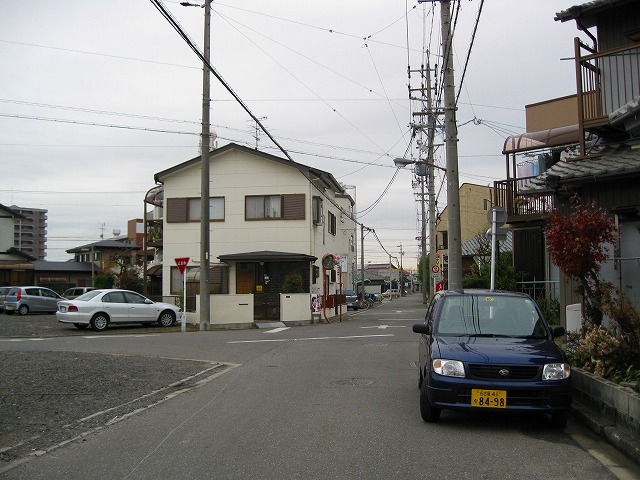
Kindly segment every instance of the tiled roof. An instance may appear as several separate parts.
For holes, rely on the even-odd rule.
[[[478,253],[486,248],[487,243],[491,241],[490,234],[482,233],[463,243],[461,247],[463,256],[476,256]],[[512,231],[507,228],[506,240],[499,243],[499,252],[510,252],[513,250]]]
[[[529,184],[521,189],[522,194],[532,193],[530,194],[554,191],[548,184],[558,180],[560,184],[567,183],[582,183],[603,180],[609,178],[629,175],[640,176],[640,143],[627,142],[622,144],[606,145],[592,149],[589,155],[599,155],[579,160],[561,160],[539,176],[531,180]]]

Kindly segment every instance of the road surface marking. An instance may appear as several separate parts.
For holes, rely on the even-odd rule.
[[[391,334],[374,334],[372,335],[355,335],[351,336],[323,337],[296,338],[292,339],[279,339],[257,340],[230,341],[226,344],[250,343],[273,342],[281,342],[302,341],[321,340],[344,339],[368,338],[375,337],[391,337],[395,335]]]
[[[288,329],[291,327],[280,327],[274,329],[268,330],[262,333],[277,333]]]
[[[406,328],[406,326],[404,325],[386,325],[382,324],[384,325],[374,326],[361,327],[359,328],[366,329],[378,329],[397,328]]]

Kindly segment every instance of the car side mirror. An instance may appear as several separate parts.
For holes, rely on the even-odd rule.
[[[144,303],[149,305],[154,303],[153,301],[149,299],[145,299]]]
[[[412,328],[414,333],[429,335],[431,334],[431,328],[428,324],[424,323],[419,323],[421,324],[414,324]]]
[[[564,327],[562,326],[552,326],[551,329],[551,333],[553,338],[561,337],[561,336],[565,335],[566,332]]]

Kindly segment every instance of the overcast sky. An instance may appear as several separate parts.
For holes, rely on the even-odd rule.
[[[143,196],[154,184],[153,174],[199,155],[202,77],[200,61],[149,0],[46,0],[35,4],[18,0],[0,1],[0,204],[48,209],[48,260],[67,260],[69,248],[112,236],[115,228],[125,232],[127,220],[143,216]],[[397,257],[402,244],[405,267],[415,266],[418,254],[419,216],[409,169],[401,171],[387,189],[396,171],[392,158],[416,155],[415,145],[409,145],[411,113],[420,106],[407,98],[407,65],[419,70],[425,46],[432,52],[431,62],[440,66],[440,5],[400,0],[326,0],[318,3],[283,0],[226,0],[212,3],[212,64],[296,162],[327,170],[346,185],[354,185],[358,211],[367,211],[358,219],[376,232],[387,252]],[[502,148],[506,135],[525,132],[525,105],[575,93],[573,38],[579,35],[574,23],[554,22],[554,14],[575,4],[568,0],[490,0],[483,5],[458,104],[460,182],[487,185],[506,176]],[[255,147],[254,130],[250,118],[212,76],[211,122],[217,130],[219,147],[231,141]],[[481,0],[462,0],[455,32],[455,76],[459,86]],[[202,50],[203,10],[167,0],[163,3]],[[370,234],[365,239],[365,262],[385,262],[388,255]],[[265,152],[281,155],[264,134],[256,144]],[[441,176],[437,182],[439,212],[446,206],[446,189],[440,190]],[[419,87],[418,74],[412,74],[411,87]],[[438,152],[438,163],[444,166],[445,158]]]

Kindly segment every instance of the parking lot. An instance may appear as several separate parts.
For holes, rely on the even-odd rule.
[[[23,316],[16,314],[10,315],[4,314],[0,314],[0,337],[11,337],[15,338],[24,337],[46,337],[55,336],[86,335],[92,333],[91,329],[79,330],[71,324],[64,324],[57,322],[55,315],[45,314],[31,314]],[[180,325],[177,321],[173,326],[165,328],[155,325],[125,324],[127,325],[110,325],[105,333],[112,334],[153,333],[167,333],[180,331]],[[197,327],[191,326],[187,326],[189,330]]]
[[[206,362],[163,359],[160,367],[157,358],[133,355],[117,355],[77,352],[13,350],[9,345],[42,338],[86,335],[153,334],[181,331],[179,323],[167,328],[156,326],[128,325],[111,327],[105,332],[94,332],[90,330],[79,330],[72,325],[57,323],[55,315],[33,314],[23,316],[0,314],[0,402],[0,472],[12,462],[35,452],[45,451],[53,446],[104,425],[107,420],[122,416],[137,408],[161,401],[176,388],[184,388],[199,378],[192,376],[216,366]]]

